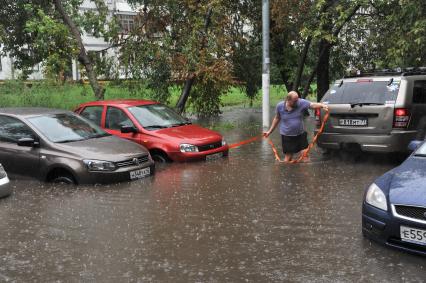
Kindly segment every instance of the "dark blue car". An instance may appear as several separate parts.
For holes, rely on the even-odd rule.
[[[426,255],[426,142],[416,141],[410,142],[409,149],[415,151],[401,165],[389,171],[374,181],[366,190],[364,198],[362,213],[362,230],[364,236],[383,244],[417,254]]]

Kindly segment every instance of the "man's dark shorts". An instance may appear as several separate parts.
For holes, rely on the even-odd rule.
[[[282,135],[282,145],[283,153],[286,154],[290,154],[297,153],[307,148],[308,146],[307,134],[305,131],[303,134],[296,136],[286,136]]]

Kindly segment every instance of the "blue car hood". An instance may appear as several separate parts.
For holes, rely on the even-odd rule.
[[[393,171],[393,176],[389,188],[389,199],[391,204],[400,204],[418,206],[426,206],[426,157],[409,157],[406,161]]]

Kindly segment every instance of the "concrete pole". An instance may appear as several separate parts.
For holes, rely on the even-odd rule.
[[[263,128],[265,129],[270,127],[270,65],[269,44],[270,38],[269,34],[270,30],[270,9],[269,0],[263,0],[262,7],[263,32],[263,55],[262,88],[262,112]]]

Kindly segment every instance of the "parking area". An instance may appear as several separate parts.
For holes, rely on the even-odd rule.
[[[72,186],[48,184],[30,180],[12,180],[14,189],[11,197],[0,200],[0,281],[35,282],[282,282],[425,282],[426,264],[424,258],[383,247],[363,238],[361,232],[361,205],[365,187],[378,176],[397,165],[388,155],[363,154],[355,159],[348,154],[324,158],[314,149],[310,163],[291,165],[276,164],[269,143],[261,141],[230,151],[229,157],[208,162],[161,164],[154,176],[133,182],[104,186]],[[262,114],[256,110],[236,109],[222,114],[222,123],[233,123],[236,127],[222,131],[229,144],[259,134]],[[279,146],[279,137],[276,132],[271,138]],[[312,131],[314,121],[308,124]]]

